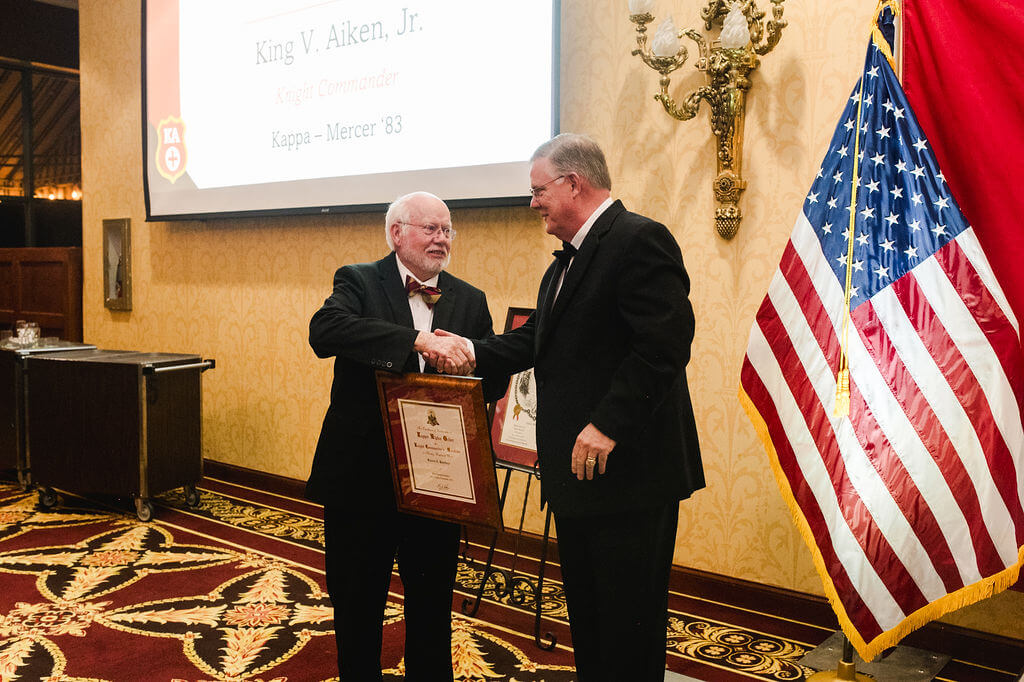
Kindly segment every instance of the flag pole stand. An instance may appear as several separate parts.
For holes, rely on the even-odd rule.
[[[843,634],[843,655],[835,671],[828,670],[819,672],[812,675],[807,678],[808,682],[856,681],[871,682],[872,678],[856,672],[856,664],[854,660],[853,649],[852,645],[847,637]]]
[[[842,631],[837,631],[813,650],[799,660],[799,664],[808,668],[825,671],[811,675],[806,679],[818,682],[865,680],[899,680],[903,682],[931,682],[950,661],[950,656],[904,645],[900,645],[884,652],[873,661],[866,662],[856,655],[850,642]],[[842,657],[835,670],[830,669],[836,659]],[[863,674],[857,674],[858,667]]]

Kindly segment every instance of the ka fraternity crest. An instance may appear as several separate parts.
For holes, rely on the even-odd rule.
[[[184,141],[184,122],[176,116],[169,116],[159,122],[157,130],[158,144],[156,158],[158,173],[173,183],[186,171],[187,153]]]

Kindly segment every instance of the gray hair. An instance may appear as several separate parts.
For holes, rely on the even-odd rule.
[[[388,207],[385,218],[385,236],[388,247],[394,252],[395,248],[390,231],[390,227],[396,223],[407,223],[410,218],[410,212],[408,206],[409,202],[414,198],[422,196],[427,196],[442,201],[440,198],[433,194],[423,191],[416,191],[401,196],[393,201]]]
[[[600,147],[593,139],[585,135],[572,133],[562,133],[539,146],[530,158],[531,163],[540,158],[548,158],[557,171],[564,174],[575,173],[589,182],[592,186],[601,189],[611,190],[611,180],[605,157]]]

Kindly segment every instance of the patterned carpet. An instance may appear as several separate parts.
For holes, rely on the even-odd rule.
[[[335,676],[332,613],[323,587],[322,510],[311,503],[208,477],[202,482],[200,506],[189,509],[180,490],[156,499],[156,519],[148,524],[137,522],[126,499],[85,500],[65,492],[54,510],[40,510],[35,494],[22,492],[15,484],[0,484],[0,680],[131,680],[322,681]],[[574,680],[565,605],[556,565],[548,569],[543,590],[541,644],[555,643],[548,652],[534,641],[535,584],[519,579],[508,585],[500,572],[486,583],[478,612],[471,608],[483,574],[487,537],[475,532],[460,564],[454,610],[453,660],[458,680],[514,680],[518,682],[557,682]],[[811,670],[798,661],[833,631],[818,619],[768,614],[699,596],[673,582],[667,656],[669,670],[701,680],[802,680]],[[401,582],[394,576],[386,615],[384,660],[387,679],[403,679],[401,644],[403,637]],[[1016,681],[1019,669],[1013,661],[984,665],[958,660],[939,679]],[[519,555],[516,567],[527,574],[536,570],[536,558]],[[512,554],[498,551],[494,563],[508,568]]]

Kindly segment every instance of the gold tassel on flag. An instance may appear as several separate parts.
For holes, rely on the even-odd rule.
[[[837,379],[837,383],[836,398],[833,416],[842,418],[848,416],[850,407],[849,378],[849,369],[843,369],[838,372]]]
[[[858,98],[856,132],[854,138],[853,175],[852,181],[849,226],[848,248],[844,297],[845,301],[843,323],[842,328],[839,365],[836,378],[836,395],[833,416],[837,418],[848,417],[850,409],[850,383],[848,349],[848,341],[853,258],[856,219],[857,191],[859,179],[860,134],[863,103],[864,82],[862,78]],[[899,14],[899,4],[891,0],[879,0],[873,20],[873,37],[876,44],[882,49],[891,65],[895,68],[891,52],[877,24],[877,18],[885,7],[889,7],[895,16]]]
[[[862,79],[858,96],[857,120],[854,137],[853,171],[850,206],[850,214],[848,230],[848,247],[846,261],[843,320],[840,342],[840,355],[836,381],[836,398],[833,414],[835,418],[844,418],[849,415],[850,401],[848,356],[848,343],[852,286],[853,257],[856,219],[857,191],[859,180],[859,151],[864,84]]]
[[[862,78],[858,96],[857,119],[854,140],[853,173],[848,234],[848,250],[846,262],[846,272],[844,298],[844,313],[841,338],[839,365],[836,378],[836,395],[833,416],[837,418],[848,418],[850,407],[850,383],[848,351],[849,318],[852,288],[852,272],[856,217],[857,193],[859,178],[860,134],[863,103],[864,82]],[[891,0],[879,0],[873,20],[873,32],[875,41],[881,48],[887,46],[877,25],[877,17],[884,7],[890,7],[896,16],[899,12],[898,4]],[[891,51],[886,55],[892,65]]]

